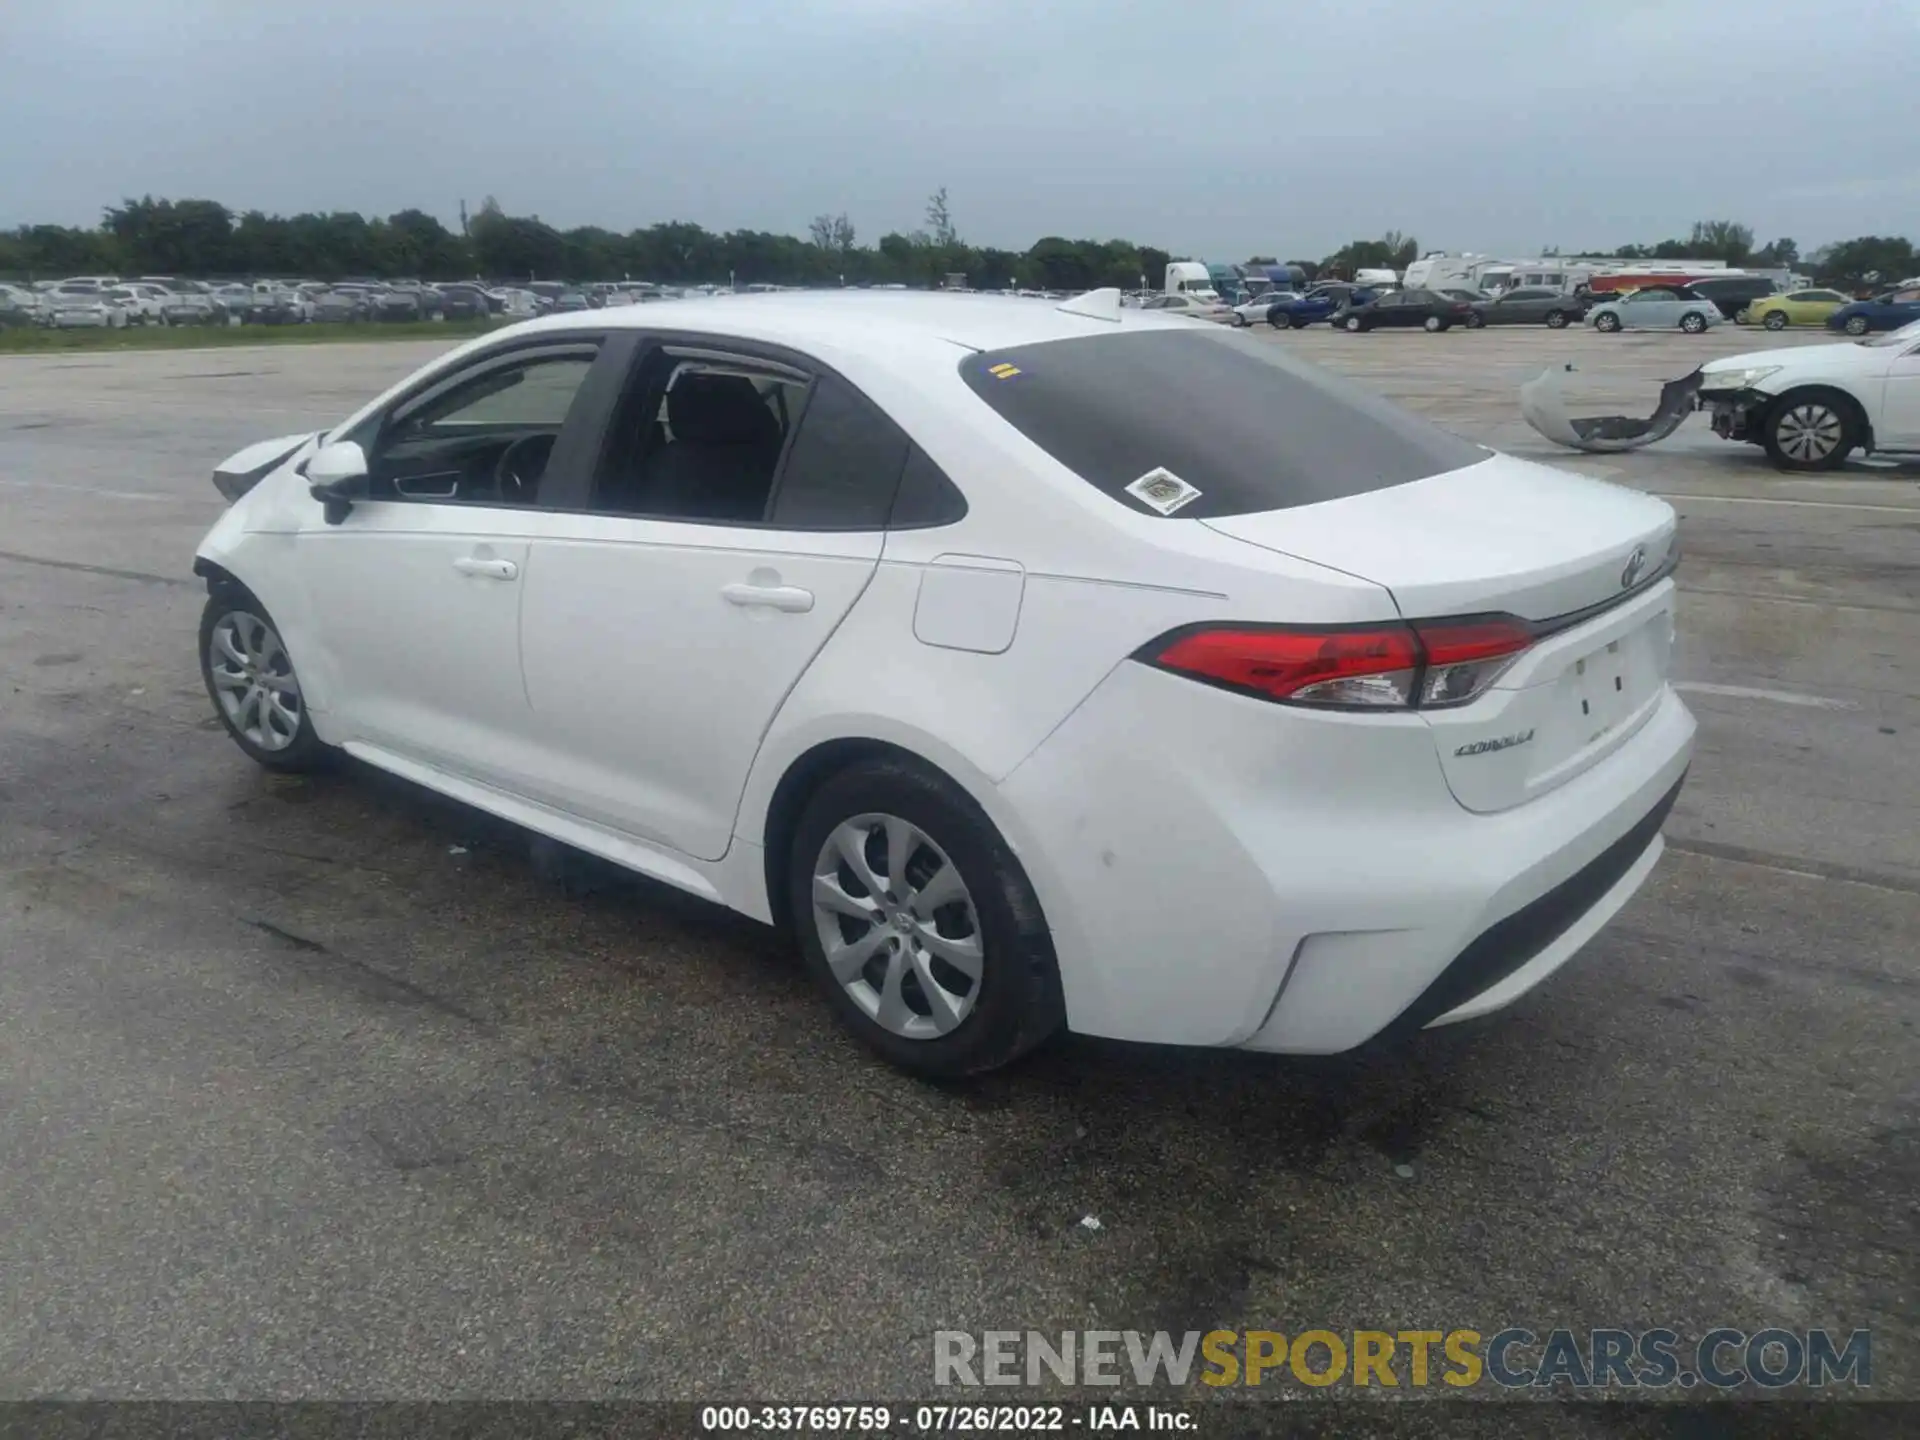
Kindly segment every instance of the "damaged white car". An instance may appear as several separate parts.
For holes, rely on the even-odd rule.
[[[1625,416],[1574,417],[1569,413],[1562,387],[1571,365],[1548,370],[1521,388],[1522,415],[1548,439],[1574,449],[1603,452],[1641,448],[1671,435],[1694,409],[1710,410],[1712,429],[1722,438],[1761,445],[1778,467],[1792,472],[1836,469],[1855,451],[1894,456],[1920,454],[1920,321],[1895,331],[1845,343],[1766,350],[1722,358],[1664,386],[1654,414],[1644,419]]]

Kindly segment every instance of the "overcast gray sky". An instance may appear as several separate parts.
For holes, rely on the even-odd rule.
[[[1147,0],[468,0],[397,0],[385,7],[325,0],[0,0],[0,223],[91,223],[122,196],[209,197],[238,209],[391,211],[417,205],[449,220],[491,192],[509,212],[624,230],[665,219],[801,233],[814,213],[846,210],[864,242],[921,224],[926,194],[944,183],[960,233],[971,242],[1022,248],[1043,234],[1128,239],[1213,258],[1312,257],[1396,227],[1428,247],[1509,252],[1657,240],[1706,217],[1745,220],[1762,240],[1791,235],[1803,248],[1865,233],[1920,233],[1920,0],[1661,0],[1222,0],[1198,6]]]

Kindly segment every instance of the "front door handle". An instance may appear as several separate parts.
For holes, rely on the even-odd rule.
[[[454,568],[459,574],[508,581],[517,578],[518,568],[514,561],[463,557],[454,560]]]
[[[810,591],[797,587],[781,585],[759,585],[744,583],[733,583],[722,587],[721,595],[727,602],[736,606],[770,608],[789,613],[807,613],[813,608],[815,596]]]

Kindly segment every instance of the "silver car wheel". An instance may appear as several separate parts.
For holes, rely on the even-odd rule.
[[[851,817],[829,833],[815,862],[812,888],[815,923],[828,968],[853,1002],[887,1032],[912,1040],[933,1039],[951,1033],[970,1015],[980,994],[984,955],[978,914],[968,888],[953,862],[922,830],[898,816],[870,813]]]
[[[1779,449],[1793,460],[1804,463],[1815,462],[1828,458],[1840,446],[1844,431],[1843,419],[1831,408],[1821,403],[1803,403],[1788,410],[1780,419],[1776,427],[1776,438]]]
[[[304,715],[300,686],[283,643],[273,628],[258,616],[243,610],[222,615],[210,632],[208,662],[215,692],[224,715],[236,732],[263,751],[283,751],[297,740]]]

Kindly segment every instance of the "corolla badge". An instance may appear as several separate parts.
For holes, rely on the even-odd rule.
[[[1525,731],[1501,737],[1472,742],[1458,746],[1454,752],[1455,757],[1469,757],[1501,751],[1529,743],[1534,739],[1535,730],[1531,728]]]
[[[1620,578],[1622,589],[1630,589],[1640,577],[1646,565],[1646,551],[1644,545],[1637,545],[1628,558]]]

